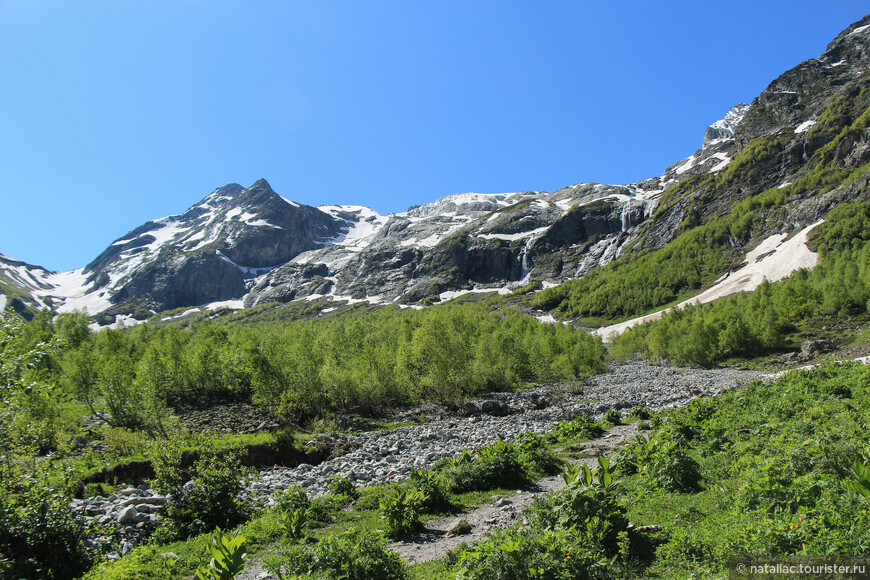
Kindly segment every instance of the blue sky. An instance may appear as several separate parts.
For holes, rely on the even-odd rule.
[[[367,205],[384,214],[459,192],[551,191],[577,182],[628,183],[656,175],[700,146],[704,129],[739,101],[749,102],[783,71],[823,52],[828,42],[867,11],[866,2],[848,0],[721,2],[454,1],[128,0],[0,0],[0,253],[53,269],[68,270],[84,266],[115,239],[147,220],[181,212],[218,187],[234,181],[246,186],[265,177],[282,196],[312,205],[331,203]]]

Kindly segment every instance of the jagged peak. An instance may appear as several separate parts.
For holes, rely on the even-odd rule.
[[[708,126],[705,132],[702,145],[702,149],[723,139],[732,139],[737,125],[744,119],[750,105],[746,103],[739,103],[729,109],[725,116],[721,119]]]
[[[856,33],[870,33],[870,13],[860,20],[853,23],[839,34],[828,46],[828,50],[831,50],[839,41]]]

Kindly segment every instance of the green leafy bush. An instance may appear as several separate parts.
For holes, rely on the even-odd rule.
[[[209,562],[198,567],[196,571],[196,580],[232,580],[244,570],[244,547],[246,540],[245,536],[238,534],[226,534],[218,527],[215,532],[208,547]]]
[[[298,486],[290,486],[283,491],[279,497],[275,505],[275,509],[282,512],[287,512],[299,509],[307,509],[311,506],[311,502],[304,487]]]
[[[521,434],[515,439],[514,444],[518,452],[520,462],[525,466],[530,479],[537,479],[546,475],[551,475],[559,472],[563,462],[548,446],[545,437],[539,434],[529,432]]]
[[[492,489],[498,487],[520,487],[530,482],[530,474],[526,465],[521,461],[516,445],[500,441],[490,446],[482,448],[474,455],[471,461],[461,463],[447,475],[451,481],[451,491],[460,492]]]
[[[644,420],[648,420],[650,418],[650,414],[648,410],[644,407],[640,406],[633,406],[629,412],[629,416],[634,419]]]
[[[844,480],[842,482],[843,487],[849,491],[870,499],[870,447],[866,447],[864,451],[862,457],[853,462],[851,473],[852,478]]]
[[[558,440],[583,439],[594,439],[601,436],[605,431],[590,415],[582,414],[567,422],[561,421],[557,424],[552,433],[552,437]]]
[[[359,493],[354,483],[348,476],[337,475],[330,478],[328,485],[331,493],[337,495],[344,495],[352,500],[359,497]]]
[[[304,534],[305,525],[308,521],[308,510],[304,508],[300,508],[292,510],[279,512],[279,521],[278,525],[286,537],[293,539],[300,539]]]
[[[38,471],[29,476],[3,467],[0,479],[0,576],[7,578],[31,578],[64,579],[76,577],[86,571],[98,554],[96,550],[87,546],[84,525],[81,517],[74,515],[70,508],[71,494],[62,490],[52,489],[45,471]]]
[[[364,531],[351,529],[344,532],[327,536],[314,546],[293,546],[287,549],[278,558],[270,558],[267,563],[272,573],[281,574],[284,569],[291,574],[309,574],[315,577],[338,578],[345,580],[402,580],[407,578],[407,567],[399,555],[389,550],[383,537]]]
[[[424,500],[424,494],[418,490],[410,490],[400,486],[379,501],[380,507],[383,511],[391,536],[397,537],[414,530],[420,525],[420,510]]]
[[[173,494],[173,501],[166,510],[166,527],[175,538],[182,539],[209,532],[218,527],[231,528],[247,520],[251,513],[251,508],[242,499],[245,482],[251,473],[250,469],[243,468],[237,454],[232,452],[217,452],[207,447],[200,452],[200,457],[193,462],[188,471],[182,468],[185,453],[178,442],[168,441],[161,446],[153,462],[157,476],[154,485],[160,492]],[[185,481],[188,475],[192,476],[189,481]]]
[[[614,425],[622,425],[622,417],[620,412],[616,408],[612,408],[607,410],[604,417],[606,421]]]
[[[507,580],[527,580],[571,578],[586,579],[607,579],[615,577],[614,567],[602,549],[602,524],[600,519],[593,517],[577,528],[571,529],[560,528],[554,529],[512,527],[506,530],[497,530],[485,541],[459,555],[456,578],[462,580],[489,580],[497,578]]]
[[[444,478],[440,473],[428,470],[419,471],[412,468],[410,475],[409,481],[412,488],[422,493],[423,498],[420,506],[422,510],[430,513],[448,510],[452,505],[448,485]]]

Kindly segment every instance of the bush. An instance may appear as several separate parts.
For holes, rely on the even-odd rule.
[[[644,407],[640,406],[635,406],[630,409],[629,416],[632,418],[640,420],[647,420],[650,418],[650,414],[648,410]]]
[[[418,490],[408,490],[404,488],[398,488],[380,500],[379,504],[383,512],[388,524],[390,535],[396,537],[413,530],[419,527],[420,509],[424,499],[423,493]]]
[[[427,512],[434,512],[445,511],[451,508],[450,496],[447,483],[441,474],[427,470],[419,471],[413,468],[410,474],[410,484],[416,490],[421,492],[423,496],[421,504],[421,509]]]
[[[616,491],[621,483],[613,481],[614,468],[611,467],[609,458],[598,456],[599,468],[593,472],[585,465],[566,474],[567,487],[546,497],[533,505],[535,524],[545,529],[580,529],[594,520],[597,537],[602,549],[610,555],[614,555],[618,548],[618,535],[626,530],[628,523],[625,507],[618,500]]]
[[[546,475],[551,475],[559,472],[563,462],[546,444],[544,437],[536,433],[523,433],[517,437],[514,443],[519,452],[519,458],[533,480]]]
[[[451,482],[451,492],[461,492],[491,489],[501,487],[520,487],[530,482],[530,476],[526,467],[521,461],[517,450],[515,446],[500,440],[493,445],[480,449],[472,460],[459,463],[449,475]]]
[[[278,575],[284,570],[292,574],[310,574],[316,577],[339,578],[346,580],[401,580],[407,577],[407,568],[400,556],[389,550],[383,537],[364,531],[351,529],[342,533],[330,535],[321,540],[316,546],[293,546],[283,552],[280,557],[270,559],[266,562],[269,570]]]
[[[343,509],[347,502],[347,497],[343,495],[326,494],[315,498],[311,501],[307,514],[312,526],[320,526],[328,524],[334,521],[336,515]]]
[[[351,500],[358,498],[359,494],[352,480],[346,476],[337,475],[330,478],[328,485],[330,492],[336,495],[345,495]]]
[[[185,483],[188,472],[182,471],[182,462],[185,455],[178,442],[169,442],[163,446],[154,461],[156,475],[155,488],[164,493],[171,493],[174,499],[166,511],[167,528],[175,538],[182,539],[209,532],[218,527],[229,529],[242,523],[248,519],[250,508],[240,497],[251,470],[243,468],[236,453],[226,452],[217,453],[209,449],[203,450],[199,459],[195,460],[190,468],[191,479]]]
[[[290,486],[280,496],[276,502],[275,509],[281,512],[290,512],[299,509],[303,509],[307,510],[311,505],[311,501],[308,497],[306,490],[300,486]]]
[[[682,447],[676,445],[667,447],[656,454],[651,460],[648,473],[654,485],[668,491],[686,493],[699,492],[701,476],[699,463],[688,455]]]
[[[278,526],[283,531],[284,535],[294,540],[299,539],[304,535],[304,530],[308,520],[308,510],[303,508],[299,508],[294,510],[279,512],[279,521]]]
[[[208,547],[207,556],[211,556],[209,562],[198,567],[196,571],[196,580],[231,580],[244,570],[244,547],[246,540],[245,536],[237,534],[227,535],[218,527]]]
[[[552,432],[551,437],[559,440],[582,439],[594,439],[601,436],[605,431],[590,415],[583,414],[578,416],[570,421],[560,421]]]
[[[605,420],[610,423],[614,425],[622,425],[622,417],[620,412],[614,408],[610,408],[605,414]]]
[[[569,578],[586,579],[605,579],[614,577],[614,567],[605,556],[601,546],[601,520],[593,518],[577,529],[545,529],[538,527],[527,529],[516,527],[493,532],[488,540],[480,543],[460,555],[456,578],[462,580],[520,580]]]
[[[31,578],[64,579],[77,577],[88,569],[96,555],[95,551],[86,547],[83,521],[70,510],[71,495],[64,491],[51,489],[46,474],[41,472],[32,477],[6,471],[0,479],[0,576],[7,578]]]

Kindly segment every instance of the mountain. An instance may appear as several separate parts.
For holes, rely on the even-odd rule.
[[[778,201],[759,203],[750,223],[733,231],[729,242],[735,261],[772,234],[790,234],[818,221],[837,203],[868,198],[870,75],[870,15],[841,32],[818,58],[807,60],[775,79],[751,104],[738,104],[704,131],[700,150],[666,168],[662,175],[629,185],[579,183],[551,193],[535,191],[499,194],[459,193],[385,217],[363,206],[307,206],[282,198],[262,179],[247,189],[234,183],[217,189],[184,213],[149,222],[116,240],[86,267],[72,272],[56,273],[0,256],[0,289],[4,301],[22,311],[45,306],[64,311],[83,308],[102,323],[145,318],[162,311],[202,305],[248,307],[269,302],[321,297],[413,305],[429,303],[466,291],[487,290],[509,291],[536,280],[549,287],[584,275],[622,256],[629,259],[667,246],[678,237],[763,195]]]

